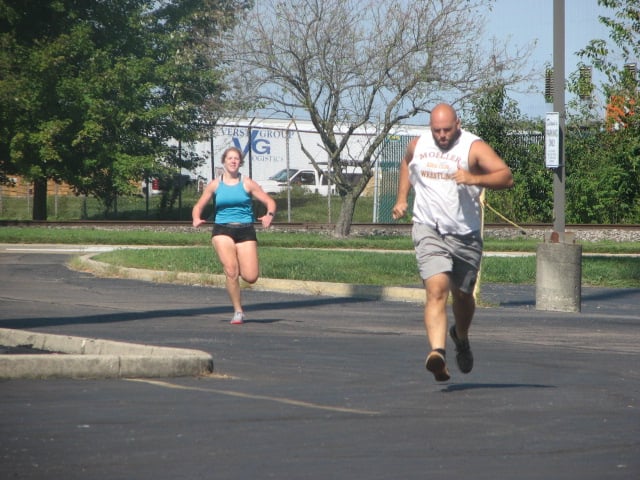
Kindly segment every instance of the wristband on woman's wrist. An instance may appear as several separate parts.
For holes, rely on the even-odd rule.
[[[275,213],[273,212],[267,212],[267,216],[268,215],[272,217],[274,217]]]

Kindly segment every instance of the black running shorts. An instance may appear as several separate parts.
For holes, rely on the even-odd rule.
[[[243,224],[214,224],[212,234],[212,236],[223,235],[231,237],[235,243],[239,243],[247,241],[257,241],[256,231],[254,225],[245,223]]]

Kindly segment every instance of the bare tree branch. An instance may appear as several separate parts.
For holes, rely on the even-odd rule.
[[[261,0],[236,31],[227,49],[242,78],[235,83],[247,86],[244,93],[254,96],[256,103],[293,118],[307,116],[318,132],[331,164],[331,176],[344,200],[336,231],[339,236],[348,234],[356,200],[372,176],[378,148],[396,125],[427,112],[436,103],[446,101],[464,110],[472,98],[494,86],[513,86],[532,80],[535,76],[532,67],[527,67],[532,45],[514,49],[483,37],[484,16],[491,2],[479,0],[428,0],[418,1],[396,0]],[[357,158],[350,158],[349,143],[353,134],[365,127],[371,132],[369,142]],[[363,173],[361,181],[353,186],[342,173],[341,163],[347,160],[360,162]],[[319,169],[316,159],[305,151],[311,162]]]

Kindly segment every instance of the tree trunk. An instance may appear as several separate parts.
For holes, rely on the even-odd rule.
[[[354,214],[356,201],[355,200],[353,192],[347,192],[342,199],[342,204],[338,219],[336,223],[333,235],[336,237],[341,238],[349,236]]]
[[[35,221],[42,221],[47,220],[47,178],[39,178],[34,180],[33,185],[33,206],[32,219]]]

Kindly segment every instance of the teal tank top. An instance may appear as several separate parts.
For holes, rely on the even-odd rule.
[[[239,184],[231,186],[227,185],[221,179],[215,194],[215,224],[241,223],[253,223],[254,220],[251,196],[246,191],[243,184],[242,178],[240,178]]]

